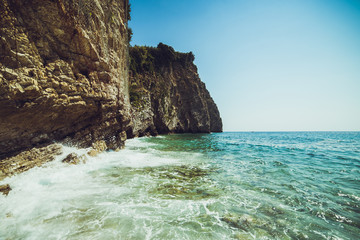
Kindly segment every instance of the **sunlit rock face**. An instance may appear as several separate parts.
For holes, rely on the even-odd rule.
[[[204,84],[199,78],[192,53],[179,53],[169,46],[161,44],[156,48],[131,48],[129,53],[127,22],[129,18],[128,0],[101,1],[97,0],[27,0],[0,0],[0,159],[5,159],[40,146],[45,146],[57,141],[62,141],[82,147],[94,147],[90,152],[92,156],[107,149],[122,149],[126,138],[150,134],[191,132],[195,133],[222,132],[222,124],[219,112]]]
[[[130,127],[129,119],[128,80],[127,1],[71,0],[52,1],[48,0],[0,0],[0,147],[0,158],[8,154],[40,143],[44,143],[70,136],[71,140],[82,146],[89,146],[93,141],[100,140],[105,141],[108,147],[116,149],[122,145],[124,132]]]
[[[175,52],[173,48],[161,43],[156,48],[150,47],[141,47],[135,46],[130,49],[130,98],[132,107],[133,135],[141,135],[173,132],[178,133],[188,132],[195,133],[222,132],[222,121],[217,107],[197,72],[197,68],[194,64],[194,55],[191,53],[183,53]]]

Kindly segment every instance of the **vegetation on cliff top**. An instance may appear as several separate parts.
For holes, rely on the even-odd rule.
[[[129,51],[130,57],[130,70],[134,76],[138,73],[150,72],[151,73],[156,72],[160,70],[162,66],[169,66],[172,62],[176,61],[181,63],[185,66],[189,63],[193,62],[195,58],[192,52],[187,53],[183,53],[177,52],[170,46],[166,45],[160,42],[157,47],[137,46],[131,47]]]

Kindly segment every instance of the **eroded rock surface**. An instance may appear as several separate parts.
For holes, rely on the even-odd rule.
[[[23,172],[32,168],[36,166],[40,166],[47,162],[54,160],[56,156],[63,153],[61,145],[57,144],[53,144],[43,147],[36,147],[26,151],[22,151],[22,152],[12,157],[6,158],[0,161],[0,181],[6,177],[19,173]]]
[[[130,68],[130,97],[132,108],[132,120],[134,124],[132,134],[136,136],[149,134],[153,135],[172,132],[177,133],[191,132],[196,133],[222,132],[222,121],[217,107],[197,72],[197,68],[194,64],[194,55],[191,53],[183,53],[175,52],[173,48],[164,44],[160,43],[157,48],[149,47],[141,47],[135,46],[130,49],[130,55],[131,59]]]
[[[128,78],[127,58],[128,50],[126,1],[72,0],[30,0],[26,1],[18,0],[0,0],[0,147],[0,158],[9,154],[40,143],[45,143],[54,140],[60,140],[68,136],[75,142],[81,146],[91,146],[92,142],[99,140],[104,140],[109,148],[117,148],[123,145],[119,135],[129,127]]]
[[[62,162],[75,165],[82,163],[86,163],[86,159],[87,160],[85,155],[83,155],[79,156],[79,155],[75,153],[71,153],[67,155],[62,161]]]
[[[143,47],[134,47],[129,50],[127,22],[129,18],[129,6],[127,0],[112,0],[106,1],[92,0],[0,0],[0,179],[42,164],[53,159],[55,155],[61,152],[58,145],[48,145],[55,141],[60,141],[82,147],[93,147],[88,155],[94,156],[103,151],[110,149],[118,150],[123,148],[125,140],[130,137],[168,133],[199,132],[205,133],[222,131],[222,124],[218,109],[206,88],[199,78],[192,53],[178,53],[171,47],[160,43],[157,48]],[[79,162],[70,158],[71,163]],[[131,67],[129,79],[129,62]]]

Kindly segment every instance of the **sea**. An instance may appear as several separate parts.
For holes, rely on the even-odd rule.
[[[94,157],[87,156],[87,163],[76,165],[65,164],[60,161],[69,153],[85,154],[90,149],[80,149],[64,145],[64,153],[54,161],[1,181],[0,185],[9,183],[12,189],[8,196],[0,195],[0,239],[8,240],[17,239],[137,239],[207,239],[360,239],[360,132],[226,132],[207,134],[179,134],[131,139],[127,141],[125,150],[104,152]]]

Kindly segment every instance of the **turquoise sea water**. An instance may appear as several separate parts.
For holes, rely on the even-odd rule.
[[[261,133],[239,132],[237,133],[193,134],[172,135],[128,140],[126,149],[116,152],[106,152],[88,160],[86,164],[71,166],[61,163],[61,158],[71,152],[83,153],[87,151],[66,147],[63,156],[41,168],[35,168],[25,173],[3,180],[0,184],[9,183],[13,189],[7,197],[0,195],[0,239],[360,239],[360,132],[301,132]]]

